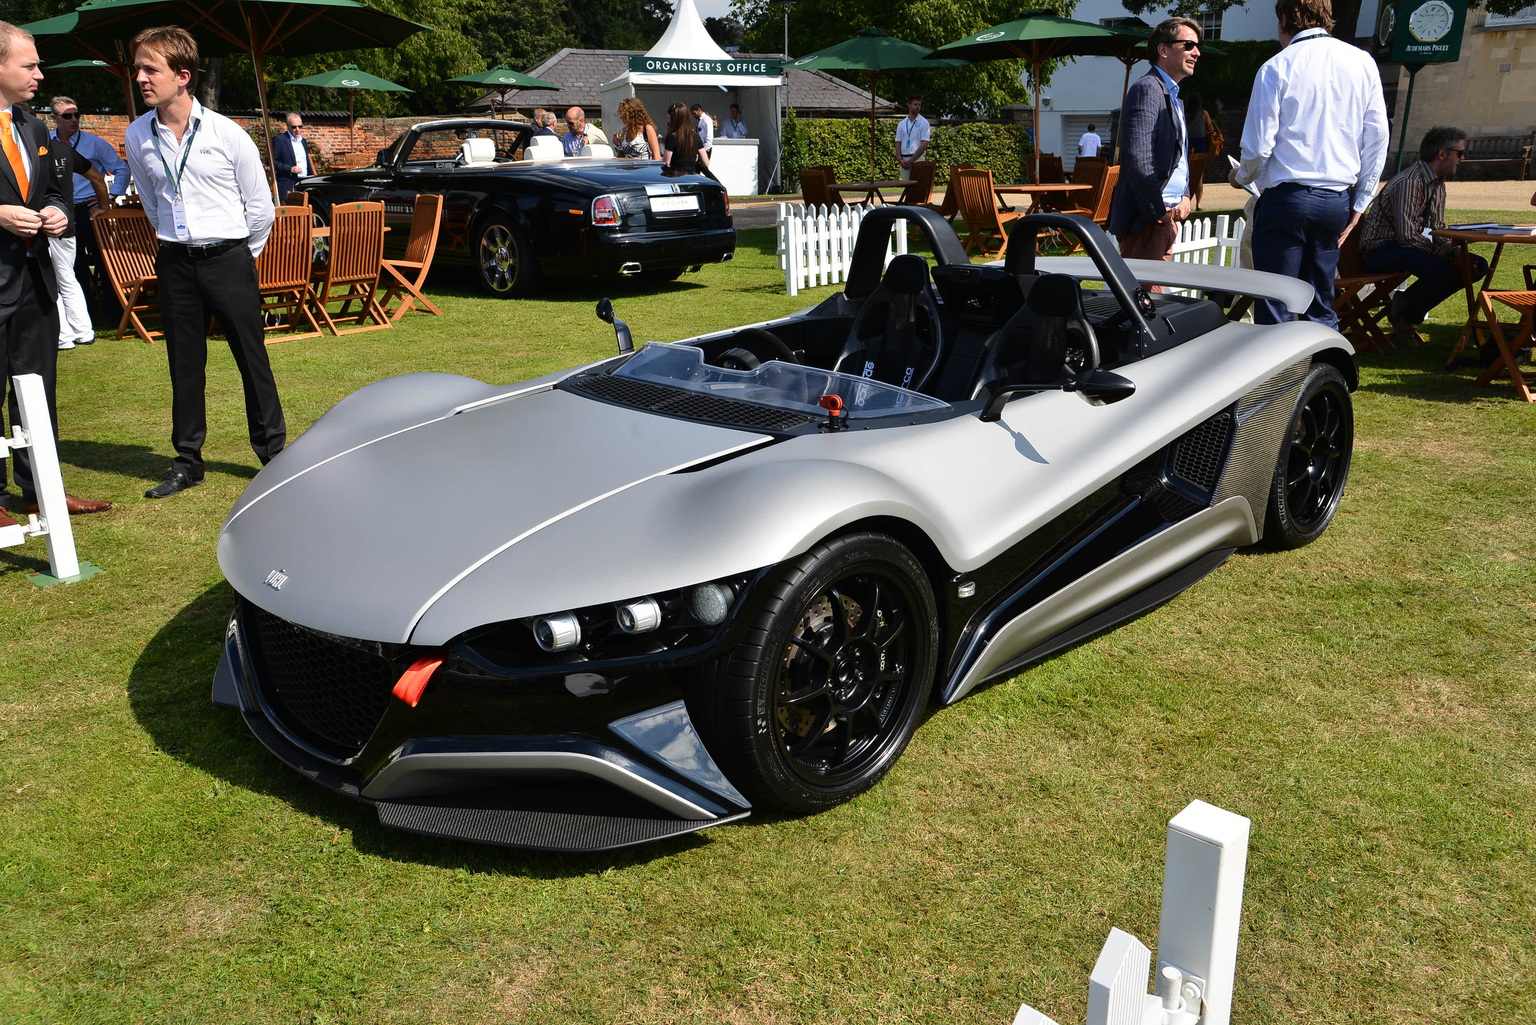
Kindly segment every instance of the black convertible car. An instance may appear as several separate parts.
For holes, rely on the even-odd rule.
[[[384,201],[390,232],[387,249],[404,249],[417,193],[437,193],[445,198],[435,260],[471,264],[481,285],[492,294],[525,295],[537,292],[546,277],[612,274],[669,280],[704,264],[729,260],[734,255],[735,238],[726,191],[719,183],[699,175],[676,175],[657,161],[617,159],[603,146],[584,156],[564,157],[556,137],[533,138],[534,129],[525,123],[491,119],[451,119],[415,124],[379,153],[373,166],[304,179],[299,185],[323,220],[334,202]]]

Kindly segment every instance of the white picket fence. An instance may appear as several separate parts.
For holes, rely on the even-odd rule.
[[[860,204],[843,208],[805,207],[798,204],[777,203],[778,253],[788,295],[796,296],[801,288],[840,283],[846,279],[860,225],[869,207]],[[1175,262],[1232,267],[1239,265],[1239,250],[1247,221],[1224,214],[1213,218],[1200,218],[1182,222],[1171,253]],[[893,228],[885,259],[907,251],[906,231]]]
[[[788,294],[796,296],[801,288],[840,283],[846,280],[860,226],[870,207],[862,204],[836,208],[781,203],[777,205],[778,252]],[[903,224],[893,226],[885,257],[886,264],[894,255],[907,253],[907,237]]]
[[[9,437],[0,432],[0,458],[8,458],[11,450],[30,449],[32,473],[41,512],[27,515],[25,521],[0,527],[0,547],[18,546],[35,537],[45,537],[52,576],[33,574],[33,582],[39,585],[81,579],[102,572],[99,568],[78,561],[44,385],[40,375],[25,374],[13,377],[10,382],[18,403],[19,421]]]

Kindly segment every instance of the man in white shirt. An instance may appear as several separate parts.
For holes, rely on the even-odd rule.
[[[914,161],[921,160],[929,145],[931,134],[929,122],[920,113],[922,100],[920,96],[910,96],[908,102],[908,116],[898,123],[895,135],[896,154],[903,173],[907,172]]]
[[[748,131],[744,121],[741,116],[741,112],[738,104],[732,103],[730,107],[730,114],[722,126],[721,133],[722,138],[739,139],[744,139],[748,137]]]
[[[1234,187],[1256,184],[1263,190],[1254,210],[1253,257],[1256,269],[1285,274],[1311,283],[1317,293],[1304,318],[1336,328],[1338,322],[1332,307],[1340,244],[1370,203],[1386,156],[1388,126],[1379,72],[1371,56],[1351,44],[1328,36],[1332,25],[1331,0],[1277,0],[1278,36],[1284,49],[1261,68],[1256,77],[1242,137],[1241,162],[1229,175]],[[1257,323],[1278,323],[1292,319],[1282,304],[1261,300],[1254,311]]]
[[[265,346],[255,259],[265,244],[274,219],[272,195],[255,145],[245,131],[224,116],[201,106],[191,92],[198,61],[197,43],[183,28],[165,27],[140,31],[130,46],[135,81],[149,110],[129,126],[125,135],[126,156],[144,206],[160,241],[155,267],[172,385],[172,440],[176,453],[170,472],[144,496],[163,499],[203,482],[202,447],[207,434],[206,405],[207,323],[213,315],[223,327],[243,381],[250,443],[264,465],[284,448],[287,429]]]
[[[1090,123],[1086,131],[1080,138],[1077,149],[1080,157],[1097,157],[1102,145],[1102,140],[1095,130],[1097,125]]]
[[[700,139],[700,147],[705,153],[712,154],[712,149],[714,138],[713,120],[704,110],[700,104],[694,103],[690,109],[691,114],[696,120],[696,125]]]

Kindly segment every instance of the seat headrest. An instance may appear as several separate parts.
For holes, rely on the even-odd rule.
[[[887,268],[882,281],[882,288],[904,295],[917,295],[925,290],[929,283],[929,271],[927,261],[921,256],[914,254],[904,254],[894,257]]]
[[[495,140],[491,138],[481,138],[477,137],[464,140],[462,148],[466,164],[475,164],[494,163],[496,154],[495,147]]]
[[[1081,315],[1080,287],[1077,279],[1065,274],[1045,274],[1039,276],[1027,294],[1026,303],[1034,314],[1045,317],[1077,317]]]

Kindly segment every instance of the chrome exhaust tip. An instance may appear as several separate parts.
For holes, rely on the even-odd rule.
[[[634,276],[641,273],[642,268],[640,262],[625,262],[619,269],[620,276]]]

